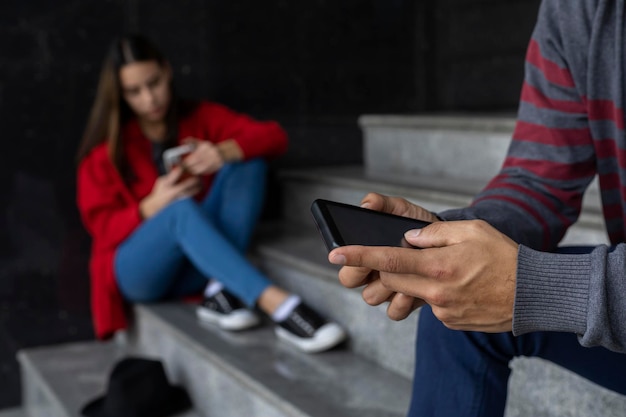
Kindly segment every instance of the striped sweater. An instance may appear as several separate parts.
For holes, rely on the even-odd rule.
[[[482,218],[520,243],[513,325],[513,332],[517,335],[533,331],[558,331],[576,333],[583,346],[601,345],[613,350],[626,352],[626,235],[626,140],[623,109],[626,96],[626,28],[624,0],[543,0],[528,49],[517,124],[501,171],[474,200],[470,207],[439,213],[445,220]],[[579,218],[584,190],[598,174],[606,227],[612,246],[589,247],[585,254],[571,255],[553,253],[566,231]]]

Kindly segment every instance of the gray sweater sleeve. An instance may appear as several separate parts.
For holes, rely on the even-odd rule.
[[[595,86],[586,82],[591,78],[604,84],[596,90],[618,91],[604,85],[614,79],[624,79],[624,74],[604,74],[614,69],[605,66],[595,78],[590,76],[586,59],[602,62],[607,56],[593,58],[582,50],[610,55],[606,39],[594,46],[588,35],[593,32],[592,24],[603,24],[603,33],[611,35],[613,29],[606,26],[619,20],[611,14],[610,2],[591,0],[543,0],[531,46],[527,62],[524,86],[516,131],[501,172],[475,199],[470,207],[442,212],[438,215],[445,220],[483,219],[519,243],[516,296],[512,331],[517,335],[533,331],[557,331],[577,334],[583,346],[600,346],[626,353],[626,246],[622,243],[613,248],[598,246],[580,254],[556,253],[558,243],[578,217],[583,193],[594,175],[597,164],[593,141],[593,132],[584,114],[588,101],[582,97],[596,94]],[[588,134],[588,141],[574,136],[571,132]],[[601,21],[596,12],[599,3],[603,4]]]
[[[605,246],[596,247],[588,254],[558,254],[535,251],[520,244],[518,260],[517,284],[514,314],[514,325],[513,332],[517,335],[533,331],[550,331],[569,332],[577,334],[582,345],[590,347],[600,345],[617,352],[626,352],[626,327],[623,322],[626,317],[626,280],[624,280],[626,245],[621,244],[612,249]]]

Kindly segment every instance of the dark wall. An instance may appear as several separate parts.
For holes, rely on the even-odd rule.
[[[269,109],[280,114],[295,143],[285,162],[290,165],[361,161],[360,133],[356,124],[357,115],[370,112],[405,112],[415,109],[417,92],[414,75],[415,59],[415,25],[416,7],[413,1],[393,0],[363,1],[359,0],[319,1],[308,2],[278,1],[267,7],[258,7],[254,1],[218,2],[215,12],[218,17],[237,16],[236,20],[217,28],[215,48],[218,68],[216,96],[222,101],[263,113]]]
[[[435,90],[430,92],[432,108],[450,111],[472,110],[477,111],[507,110],[516,108],[517,101],[523,76],[523,59],[535,20],[540,0],[438,0],[432,8],[432,28],[429,32],[429,40],[434,46],[430,52],[429,58],[432,63],[429,75]]]
[[[139,31],[153,38],[169,56],[175,72],[176,85],[181,95],[215,100],[259,118],[273,118],[284,124],[292,140],[287,156],[275,162],[277,168],[361,162],[361,134],[355,121],[363,113],[412,113],[424,111],[509,110],[515,107],[520,84],[523,54],[539,1],[399,0],[326,0],[261,2],[252,0],[90,0],[5,0],[0,3],[0,131],[4,137],[0,154],[0,180],[4,187],[0,197],[0,408],[19,403],[18,373],[14,355],[18,348],[93,337],[89,317],[87,263],[89,239],[80,224],[74,201],[75,152],[87,116],[106,47],[114,36],[127,31]]]

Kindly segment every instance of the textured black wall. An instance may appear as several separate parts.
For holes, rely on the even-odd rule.
[[[434,108],[450,111],[459,110],[487,111],[516,108],[523,75],[523,58],[535,20],[540,0],[438,0],[434,7],[432,23],[434,29],[429,32],[429,38],[434,47],[430,56],[432,62],[431,75],[435,90],[431,92],[431,103]]]
[[[286,127],[292,140],[288,154],[275,164],[282,167],[361,162],[361,134],[355,120],[363,113],[411,113],[422,111],[514,109],[520,84],[523,54],[539,1],[415,0],[326,0],[261,2],[252,0],[56,0],[3,0],[0,4],[0,130],[3,139],[0,154],[0,180],[4,188],[0,196],[0,409],[20,402],[15,350],[24,347],[92,337],[89,314],[86,260],[90,242],[80,224],[74,202],[74,156],[93,95],[104,51],[114,36],[127,31],[139,31],[153,38],[171,59],[180,95],[213,99],[260,118],[275,118]]]

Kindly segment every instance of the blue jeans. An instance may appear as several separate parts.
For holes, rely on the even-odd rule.
[[[126,299],[135,302],[148,302],[193,294],[202,290],[209,279],[217,280],[250,307],[254,306],[259,296],[272,283],[251,265],[244,256],[262,209],[265,192],[266,166],[264,161],[257,159],[252,161],[227,164],[219,171],[210,192],[202,202],[189,198],[177,200],[140,225],[118,248],[115,259],[116,279],[121,292]]]
[[[613,352],[601,347],[587,348],[581,346],[574,334],[547,332],[532,333],[516,337],[509,333],[487,334],[488,333],[454,331],[447,328],[433,315],[430,307],[426,306],[420,311],[412,401],[408,416],[414,417],[502,417],[505,409],[510,372],[509,363],[515,357],[523,356],[543,358],[570,370],[598,384],[621,394],[626,394],[626,355]],[[573,248],[559,250],[570,253],[585,251]]]

